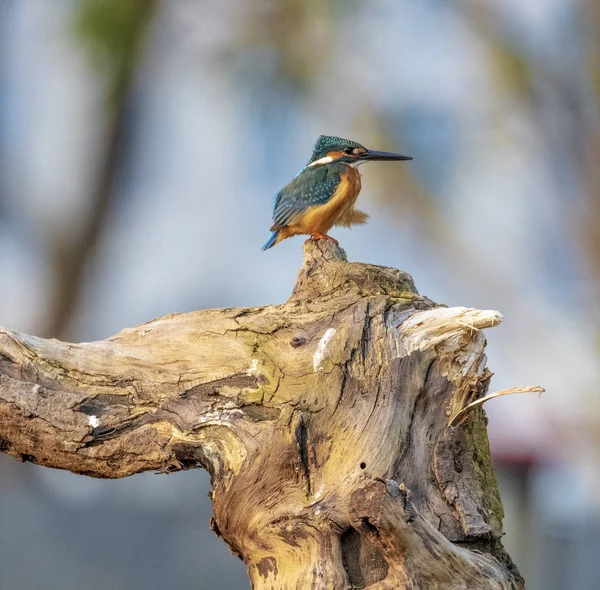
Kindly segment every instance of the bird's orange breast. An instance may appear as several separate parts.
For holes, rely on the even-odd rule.
[[[288,235],[301,234],[312,234],[319,233],[326,234],[335,225],[342,225],[349,226],[356,222],[363,223],[367,215],[354,211],[354,204],[361,189],[360,173],[354,168],[348,165],[344,165],[345,170],[338,186],[332,198],[325,205],[318,205],[308,208],[303,215],[288,227]]]

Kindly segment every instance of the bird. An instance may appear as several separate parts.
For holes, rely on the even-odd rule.
[[[413,160],[409,156],[393,153],[371,150],[354,141],[338,137],[321,135],[316,141],[311,158],[294,179],[274,197],[272,234],[261,250],[267,250],[289,237],[296,235],[309,235],[314,240],[324,239],[339,243],[336,239],[327,234],[333,226],[349,226],[366,223],[369,215],[353,207],[361,189],[361,176],[357,169],[361,164],[371,161],[392,161]]]

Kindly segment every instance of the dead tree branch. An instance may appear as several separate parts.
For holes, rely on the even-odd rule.
[[[445,588],[522,589],[522,579],[500,544],[503,513],[489,451],[483,410],[477,406],[456,426],[449,426],[449,416],[485,394],[489,382],[482,329],[497,325],[502,317],[496,312],[441,307],[417,293],[410,276],[398,270],[347,262],[342,251],[330,243],[309,242],[294,292],[286,305],[241,309],[218,309],[163,317],[99,342],[71,344],[0,330],[0,449],[19,459],[101,478],[115,478],[150,470],[165,472],[204,466],[213,478],[214,529],[245,562],[254,589]]]

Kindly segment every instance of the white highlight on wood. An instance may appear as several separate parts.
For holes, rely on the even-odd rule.
[[[325,485],[326,484],[322,483],[317,491],[314,496],[315,500],[318,500],[322,495],[325,489]]]
[[[198,424],[206,425],[213,424],[218,425],[225,421],[227,421],[234,417],[240,417],[244,415],[244,412],[238,408],[233,409],[227,409],[217,410],[205,412],[199,417]]]
[[[337,331],[333,328],[329,328],[325,333],[319,342],[316,350],[313,356],[313,361],[314,373],[322,369],[322,363],[325,357],[327,347],[330,341]]]
[[[311,167],[316,165],[320,165],[329,163],[333,161],[333,158],[329,156],[324,156],[326,157],[320,158],[320,159],[310,163],[307,167]]]
[[[399,325],[398,329],[408,353],[417,350],[422,350],[463,331],[479,332],[479,330],[496,326],[500,324],[503,318],[499,311],[491,310],[479,310],[471,308],[459,307],[445,308],[441,307],[415,313],[410,316]]]
[[[255,376],[259,375],[258,366],[258,361],[257,359],[253,359],[251,363],[251,367],[247,369],[246,373],[251,376]]]
[[[98,427],[100,423],[98,418],[94,415],[90,415],[89,417],[88,415],[88,425],[93,427],[94,428]]]

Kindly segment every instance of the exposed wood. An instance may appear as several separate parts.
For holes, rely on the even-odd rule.
[[[486,392],[491,374],[487,370],[482,329],[497,325],[502,318],[497,312],[441,307],[417,293],[410,275],[394,269],[349,262],[335,244],[322,240],[305,244],[305,260],[293,293],[286,305],[241,309],[221,309],[166,316],[99,342],[72,344],[26,336],[0,328],[0,449],[20,459],[97,477],[116,478],[147,470],[168,471],[205,466],[212,475],[214,516],[211,526],[245,562],[254,588],[285,590],[370,588],[523,588],[522,579],[501,545],[503,511],[490,458],[483,409],[474,407],[459,426],[448,426],[449,416]]]
[[[450,416],[449,425],[452,426],[459,424],[472,409],[483,404],[492,399],[503,396],[524,393],[544,393],[545,389],[539,386],[526,386],[524,387],[516,387],[498,391],[478,398],[464,406],[456,412],[456,414]]]

